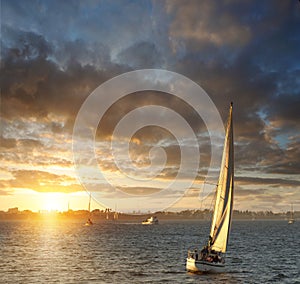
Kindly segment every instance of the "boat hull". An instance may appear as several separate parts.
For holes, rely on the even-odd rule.
[[[159,223],[157,222],[151,222],[143,221],[142,224],[145,225],[156,225]]]
[[[219,263],[209,262],[201,260],[196,260],[193,258],[187,258],[186,265],[186,267],[187,271],[197,273],[203,272],[206,273],[221,273],[225,271],[225,264],[223,263]]]
[[[158,224],[158,219],[155,217],[151,217],[141,223],[144,225],[149,225]]]

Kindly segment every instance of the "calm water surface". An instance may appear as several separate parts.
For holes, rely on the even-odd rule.
[[[288,225],[286,221],[237,221],[233,222],[227,257],[227,273],[216,275],[200,275],[190,274],[185,271],[185,260],[187,249],[194,245],[202,245],[207,239],[210,223],[202,221],[165,221],[156,226],[145,226],[134,223],[99,223],[87,228],[78,222],[68,222],[14,221],[10,222],[0,222],[0,283],[300,283],[300,222],[296,222],[292,225]]]

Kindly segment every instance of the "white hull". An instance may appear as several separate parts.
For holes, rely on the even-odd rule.
[[[143,225],[149,225],[158,224],[158,219],[155,217],[151,217],[149,218],[145,221],[142,222]]]
[[[158,224],[158,222],[153,222],[143,221],[142,224],[145,225],[151,225]]]
[[[201,272],[212,273],[221,273],[225,271],[225,264],[223,263],[219,263],[209,262],[201,260],[196,260],[193,258],[187,258],[186,265],[186,267],[187,271],[197,273]]]

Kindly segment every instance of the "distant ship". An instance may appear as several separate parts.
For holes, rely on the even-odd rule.
[[[114,220],[118,220],[119,216],[118,212],[115,211],[113,217]]]
[[[151,216],[151,217],[144,221],[142,221],[143,226],[144,225],[147,225],[158,224],[158,220],[156,216]]]
[[[218,184],[216,190],[216,197],[208,244],[202,248],[200,252],[196,249],[192,251],[188,251],[188,256],[186,262],[186,270],[192,272],[206,272],[217,273],[225,271],[225,260],[224,255],[226,251],[231,223],[233,203],[234,175],[233,127],[232,122],[232,103],[231,103],[226,131],[223,154],[219,178]]]
[[[89,217],[85,224],[85,226],[89,226],[93,225],[93,223],[91,219],[90,204],[91,206],[91,193],[89,196],[89,206],[88,204]]]
[[[290,219],[288,220],[288,224],[293,224],[295,222],[294,218],[294,214],[293,205],[292,203],[291,208]]]

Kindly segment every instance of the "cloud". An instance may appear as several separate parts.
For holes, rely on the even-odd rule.
[[[187,4],[180,1],[166,1],[166,8],[167,12],[172,14],[174,18],[171,25],[170,34],[173,37],[183,40],[193,40],[199,44],[211,43],[218,46],[225,45],[241,46],[247,43],[251,37],[251,29],[241,21],[236,14],[232,13],[232,7],[224,2],[211,1],[209,2],[202,2],[190,1],[188,6]]]
[[[146,42],[138,42],[124,50],[123,50],[117,55],[117,59],[118,61],[127,65],[134,68],[159,68],[163,63],[163,59],[160,54],[154,43]]]
[[[8,188],[28,188],[34,190],[38,192],[62,192],[69,193],[83,190],[82,186],[78,184],[74,179],[69,176],[63,175],[58,175],[51,173],[43,171],[35,170],[19,170],[12,172],[14,179],[10,180],[2,181],[6,186]]]
[[[0,190],[0,196],[6,196],[13,195],[13,192],[11,190],[1,189]],[[5,183],[0,182],[0,186],[4,188],[5,187]]]
[[[292,75],[294,78],[293,82],[290,82],[290,85],[295,85],[293,92],[289,93],[285,93],[279,96],[274,97],[274,98],[266,109],[270,123],[273,128],[275,135],[281,132],[294,133],[300,129],[300,116],[298,107],[300,104],[300,80],[296,78],[300,77],[300,69]]]
[[[235,178],[236,182],[240,185],[242,184],[249,185],[263,185],[282,186],[292,187],[295,186],[300,186],[300,181],[298,180],[289,179],[279,178],[269,178],[251,177],[237,177]]]
[[[139,196],[139,195],[142,196],[154,194],[159,192],[163,189],[160,188],[148,187],[119,187],[118,189],[130,195]]]
[[[247,189],[237,188],[239,189],[235,190],[235,196],[240,197],[255,197],[259,195],[265,195],[267,191],[267,189],[259,189],[261,190],[254,189],[250,190],[252,189]]]
[[[12,149],[10,148],[15,148],[17,144],[16,141],[16,139],[10,138],[5,138],[1,136],[0,137],[0,147],[5,148]]]
[[[1,79],[2,95],[2,116],[10,119],[14,117],[19,117],[21,113],[23,118],[30,117],[46,118],[50,113],[66,116],[65,120],[71,118],[78,112],[79,108],[89,93],[104,81],[123,69],[117,65],[111,65],[108,72],[101,71],[97,66],[89,64],[95,61],[96,56],[86,43],[66,42],[64,46],[56,56],[51,45],[43,36],[35,33],[18,30],[4,26],[4,36],[8,36],[2,42],[3,48],[1,70],[2,75]],[[82,58],[83,54],[92,60]],[[64,57],[66,61],[66,65],[64,62],[60,57]],[[58,62],[65,66],[63,69]],[[107,68],[104,64],[103,69]]]
[[[299,160],[300,154],[299,143],[300,137],[296,135],[297,136],[293,136],[289,137],[287,145],[283,155],[282,155],[277,159],[271,159],[267,162],[266,163],[265,170],[267,173],[280,174],[299,175],[300,164]]]
[[[298,181],[290,175],[296,175],[300,172],[299,153],[299,83],[300,39],[298,28],[300,24],[297,1],[276,1],[271,5],[263,1],[227,1],[192,2],[184,3],[179,1],[153,2],[96,2],[73,2],[66,4],[54,0],[51,5],[46,1],[30,2],[4,1],[2,5],[1,72],[1,158],[7,169],[14,171],[15,179],[9,183],[20,186],[22,182],[38,191],[53,190],[54,186],[49,180],[57,181],[56,190],[80,190],[79,186],[66,175],[48,175],[39,167],[51,167],[72,168],[71,136],[76,115],[84,100],[95,88],[108,79],[128,71],[140,68],[162,68],[183,74],[201,85],[214,101],[225,123],[227,118],[229,101],[234,101],[235,166],[240,176],[236,179],[243,187],[252,184],[262,187],[298,186]],[[109,142],[114,128],[123,116],[135,108],[151,104],[170,107],[186,119],[199,138],[201,158],[200,180],[205,175],[210,156],[210,141],[202,135],[207,130],[200,117],[185,103],[167,94],[148,91],[129,95],[119,101],[108,110],[99,125],[96,142]],[[135,133],[131,144],[131,155],[137,165],[147,165],[150,146],[164,145],[168,158],[167,166],[161,174],[160,179],[170,179],[175,176],[180,158],[178,148],[173,134],[158,127],[147,127]],[[107,154],[105,147],[99,150],[99,164],[104,171],[116,171],[111,155]],[[264,173],[264,178],[252,177],[253,171]],[[27,165],[38,166],[36,174]],[[128,139],[120,135],[117,139]],[[71,185],[64,187],[64,181]],[[34,178],[45,184],[39,184]]]
[[[36,148],[43,147],[43,143],[41,141],[32,139],[20,139],[18,140],[17,141],[17,146],[19,147],[28,148],[32,150]]]

